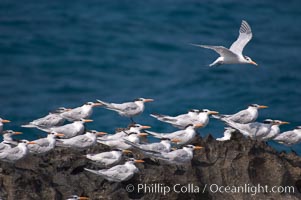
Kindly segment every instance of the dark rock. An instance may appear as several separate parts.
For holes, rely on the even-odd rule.
[[[70,149],[58,148],[46,155],[40,156],[29,155],[24,159],[14,164],[0,162],[0,198],[7,200],[40,199],[50,200],[57,199],[64,199],[70,195],[75,194],[89,197],[93,199],[155,199],[210,199],[247,199],[277,199],[293,200],[301,199],[301,158],[294,154],[279,153],[264,143],[250,140],[243,137],[239,134],[234,134],[231,141],[220,142],[209,136],[203,139],[198,136],[194,143],[206,148],[196,152],[193,160],[184,167],[169,165],[162,165],[151,159],[146,159],[144,164],[136,164],[140,171],[131,180],[120,183],[111,183],[94,174],[84,171],[84,168],[98,169],[82,155],[88,153],[108,151],[108,147],[98,145],[86,151],[77,151]],[[259,185],[263,187],[267,186],[270,190],[274,186],[294,186],[294,193],[277,193],[261,191],[254,195],[254,187]],[[215,190],[217,186],[239,186],[249,188],[249,192],[218,192],[210,191],[210,188]],[[137,191],[138,184],[146,184],[150,188],[145,191]],[[127,187],[131,183],[134,187],[134,192],[127,192]],[[173,191],[174,184],[180,184],[176,186],[177,191],[183,186],[183,191],[179,193]],[[134,151],[135,157],[143,158],[143,155],[138,152]],[[164,195],[163,189],[168,187],[172,190]],[[189,191],[198,187],[199,191]],[[154,191],[155,186],[159,187]]]

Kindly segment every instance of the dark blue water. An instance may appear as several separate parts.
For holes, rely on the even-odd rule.
[[[291,129],[297,125],[301,125],[300,117],[301,109],[300,103],[301,91],[301,60],[300,56],[301,44],[301,4],[300,0],[288,1],[216,1],[154,1],[30,1],[22,2],[9,0],[0,2],[0,116],[13,121],[4,128],[24,131],[24,137],[31,139],[43,134],[36,130],[22,129],[19,125],[37,118],[60,106],[75,107],[85,102],[99,99],[115,102],[128,101],[138,97],[155,98],[155,102],[147,104],[145,112],[135,120],[140,123],[153,126],[153,130],[165,132],[175,129],[148,116],[152,112],[174,115],[186,112],[189,108],[206,108],[230,114],[244,108],[251,103],[265,104],[271,107],[260,113],[259,120],[270,118],[290,121],[291,125],[281,127],[283,131]],[[244,52],[259,64],[259,68],[249,65],[227,65],[210,69],[207,65],[217,58],[217,54],[212,51],[187,45],[192,43],[230,46],[237,36],[240,24],[243,19],[248,21],[253,31],[253,38]],[[92,118],[96,121],[87,127],[111,133],[117,127],[125,127],[129,119],[124,119],[113,112],[97,107]],[[212,119],[209,126],[201,130],[202,136],[209,133],[219,137],[223,131],[223,124]],[[301,144],[293,147],[301,153]],[[278,149],[284,148],[277,144]]]

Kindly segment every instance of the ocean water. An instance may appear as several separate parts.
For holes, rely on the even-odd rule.
[[[227,114],[235,113],[253,103],[268,105],[269,109],[261,110],[258,121],[268,118],[290,121],[292,124],[281,127],[283,131],[289,130],[301,124],[301,75],[301,10],[301,2],[297,0],[281,1],[241,1],[237,0],[215,1],[181,1],[177,0],[161,1],[75,1],[28,1],[21,3],[15,0],[0,1],[0,116],[13,122],[5,125],[5,129],[12,129],[24,132],[23,138],[32,139],[46,135],[37,130],[20,128],[20,125],[45,115],[59,106],[76,107],[88,101],[99,99],[111,102],[120,102],[129,101],[138,97],[154,98],[155,102],[147,104],[144,113],[135,119],[139,123],[152,126],[154,131],[169,132],[175,129],[150,117],[151,112],[173,115],[181,114],[192,108],[207,108]],[[229,46],[237,37],[240,24],[243,19],[249,22],[253,32],[253,38],[245,49],[244,54],[249,56],[259,64],[258,68],[251,65],[224,65],[213,69],[207,66],[217,58],[216,52],[188,45],[191,43]],[[116,127],[126,127],[130,121],[102,108],[96,108],[92,117],[95,121],[88,125],[88,129],[95,129],[112,133]],[[211,134],[218,138],[223,132],[223,124],[213,118],[207,127],[199,131],[203,136]],[[278,150],[289,149],[277,144],[272,143]],[[292,148],[301,154],[301,144]]]

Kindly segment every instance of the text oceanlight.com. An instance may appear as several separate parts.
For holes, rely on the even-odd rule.
[[[230,185],[226,186],[215,184],[206,184],[202,187],[192,184],[183,185],[179,184],[175,184],[170,186],[164,184],[158,183],[156,184],[138,184],[135,186],[129,183],[126,187],[127,192],[149,193],[160,193],[164,195],[172,192],[179,193],[203,193],[207,192],[212,193],[245,193],[253,195],[260,193],[294,193],[295,191],[294,186],[272,186],[257,184],[258,185],[245,184],[240,186],[236,186]]]

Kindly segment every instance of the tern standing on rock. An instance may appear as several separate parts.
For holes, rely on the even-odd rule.
[[[257,63],[256,63],[249,57],[242,54],[244,48],[247,44],[252,38],[252,33],[251,29],[249,25],[246,21],[242,20],[241,26],[239,30],[239,35],[236,41],[231,45],[230,49],[227,48],[222,46],[216,46],[202,45],[192,44],[192,45],[204,48],[211,49],[215,51],[219,54],[220,54],[220,57],[215,60],[214,62],[209,65],[211,67],[216,65],[227,64],[252,64],[257,66]]]
[[[65,147],[69,147],[82,150],[88,148],[92,146],[96,143],[97,137],[97,136],[101,136],[107,134],[103,132],[98,132],[94,130],[90,130],[92,131],[87,131],[85,134],[76,136],[68,139],[57,139],[57,141],[56,145],[58,146]]]
[[[21,140],[19,144],[15,147],[7,150],[0,153],[0,161],[11,162],[13,163],[23,158],[28,154],[28,150],[27,145],[34,144],[35,144],[34,142],[30,142],[26,140]]]
[[[131,151],[127,150],[122,150],[116,149],[109,152],[104,152],[96,154],[88,154],[87,153],[86,158],[95,162],[98,164],[102,165],[102,166],[106,167],[118,164],[122,159],[122,155],[125,153],[131,153]]]
[[[224,121],[225,119],[230,120],[237,123],[245,124],[253,122],[255,122],[258,116],[258,110],[261,109],[268,108],[268,106],[261,105],[255,104],[250,104],[247,109],[239,111],[240,112],[230,115],[213,115],[213,117],[221,120]]]
[[[61,138],[65,139],[74,137],[78,135],[80,135],[84,133],[85,129],[84,123],[92,122],[94,120],[88,119],[80,119],[82,120],[75,121],[72,123],[61,126],[60,126],[49,128],[36,127],[39,129],[46,132],[51,132],[60,133],[64,135]]]
[[[59,136],[65,136],[62,134],[51,132],[52,133],[48,133],[47,137],[32,141],[36,144],[29,145],[28,148],[30,153],[35,154],[42,154],[46,153],[55,148],[56,141],[56,137]]]
[[[22,125],[22,127],[29,128],[36,128],[37,126],[47,128],[58,126],[59,126],[63,125],[66,120],[62,117],[61,118],[60,114],[70,110],[71,109],[63,108],[65,107],[61,107],[54,112],[49,113],[47,116],[37,119],[25,125]]]
[[[136,163],[142,163],[145,161],[141,160],[130,159],[129,161],[122,165],[117,165],[111,168],[107,169],[97,170],[93,170],[85,168],[85,170],[98,175],[111,182],[119,182],[126,181],[132,178],[136,172],[137,173],[139,171],[137,167],[133,164]]]
[[[82,119],[89,119],[93,112],[93,107],[102,105],[100,103],[88,102],[83,105],[83,106],[72,109],[66,112],[61,113],[60,116],[68,120],[69,121],[78,121]]]
[[[217,111],[213,111],[206,109],[199,110],[197,109],[192,109],[187,112],[189,113],[179,115],[174,117],[172,116],[157,114],[151,114],[151,116],[159,120],[160,121],[167,123],[169,123],[173,126],[180,129],[184,129],[190,124],[203,124],[203,128],[204,127],[209,123],[209,115],[215,114],[219,114],[218,113]]]
[[[236,123],[230,120],[225,121],[227,125],[237,130],[244,135],[244,136],[249,137],[254,140],[267,141],[277,136],[280,132],[279,126],[285,124],[289,124],[288,122],[277,120],[266,119],[265,121],[264,119],[264,123],[254,122],[246,124],[244,124]]]
[[[148,154],[146,155],[151,155],[152,157],[153,158],[158,159],[164,161],[169,164],[184,165],[190,163],[193,157],[193,150],[198,150],[203,148],[203,147],[191,145],[186,145],[181,149],[177,149],[177,150],[166,153]]]
[[[297,144],[301,142],[301,126],[297,126],[294,130],[284,132],[275,137],[274,140],[275,141],[279,143],[283,144],[287,146],[291,146]]]
[[[129,117],[133,123],[133,117],[138,115],[142,113],[144,110],[144,103],[155,101],[152,99],[139,98],[137,99],[136,99],[132,102],[127,102],[119,104],[115,103],[108,103],[100,100],[96,100],[104,106],[104,108],[115,111],[120,115],[122,116]]]
[[[176,139],[180,141],[176,144],[182,145],[190,143],[195,138],[196,134],[197,134],[195,129],[199,128],[203,126],[202,124],[190,124],[183,130],[181,130],[170,133],[157,133],[149,131],[144,131],[146,132],[153,136],[157,138],[163,138]]]
[[[171,142],[177,143],[181,141],[177,139],[161,138],[161,141],[158,143],[144,144],[140,144],[134,143],[125,139],[125,143],[126,143],[132,146],[132,147],[142,151],[148,151],[161,153],[164,152],[170,152],[171,150]]]
[[[0,152],[2,152],[12,148],[12,145],[17,146],[18,144],[18,142],[13,139],[12,136],[15,135],[22,134],[22,132],[17,132],[10,130],[6,130],[2,132],[3,136],[3,140],[0,144]]]

